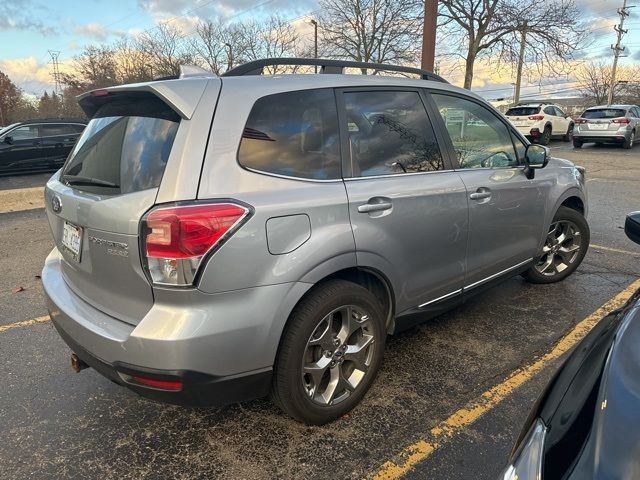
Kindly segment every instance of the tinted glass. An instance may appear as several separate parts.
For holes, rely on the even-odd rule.
[[[550,115],[555,116],[556,114],[554,107],[550,107],[549,105],[549,107],[545,107],[543,111],[545,112],[543,113]]]
[[[30,125],[28,126],[24,126],[16,128],[9,133],[9,136],[14,140],[23,140],[34,139],[39,137],[39,130],[37,125]]]
[[[80,133],[84,130],[85,126],[84,125],[76,124],[71,124],[69,126],[71,130],[74,134]]]
[[[73,132],[69,125],[59,124],[43,124],[41,127],[42,135],[43,137],[63,135],[67,135],[73,133]]]
[[[519,161],[512,142],[510,132],[506,125],[500,121],[494,113],[487,108],[475,102],[458,97],[434,94],[433,98],[444,121],[454,147],[461,168],[478,168],[507,167],[519,165]]]
[[[540,107],[515,107],[507,110],[506,115],[509,116],[525,116],[537,114],[540,112]]]
[[[146,99],[138,101],[133,106],[130,101],[122,103],[107,104],[101,108],[87,126],[75,146],[64,168],[62,180],[73,180],[71,176],[84,177],[110,183],[117,186],[71,185],[80,190],[109,195],[123,194],[159,186],[179,124],[179,117],[158,99]]]
[[[328,89],[281,93],[261,98],[253,106],[243,132],[238,158],[240,164],[248,168],[281,175],[312,179],[336,179],[341,177],[341,164],[337,110],[333,90]]]
[[[349,92],[344,94],[347,118],[353,176],[366,176],[433,171],[444,169],[443,160],[430,122],[418,92],[371,91]]]
[[[587,110],[583,113],[582,117],[588,119],[611,119],[625,116],[627,112],[623,109],[609,108],[603,108],[601,109],[593,109]]]
[[[554,107],[555,112],[556,116],[565,117],[566,117],[566,115],[562,110],[557,107]]]

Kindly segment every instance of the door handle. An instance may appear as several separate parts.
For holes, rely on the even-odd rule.
[[[478,191],[474,192],[469,195],[469,198],[473,200],[479,200],[486,199],[491,197],[491,193],[489,190],[483,189],[478,189]]]
[[[357,210],[361,213],[367,213],[383,211],[388,210],[392,208],[392,202],[381,202],[379,203],[369,203],[358,206]]]

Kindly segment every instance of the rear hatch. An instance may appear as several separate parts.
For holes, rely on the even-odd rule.
[[[507,110],[506,115],[513,124],[517,127],[528,127],[533,125],[544,117],[540,114],[541,107],[533,107],[524,106],[520,107],[514,107]]]
[[[607,131],[615,131],[629,123],[626,117],[626,109],[611,107],[605,108],[597,108],[586,110],[581,119],[577,122],[581,130],[598,132]]]
[[[63,167],[48,183],[45,192],[47,214],[56,245],[62,256],[62,271],[64,279],[76,294],[100,310],[120,320],[135,325],[144,317],[153,304],[153,291],[142,266],[139,245],[139,231],[140,219],[154,205],[168,161],[179,155],[171,148],[182,143],[179,139],[189,127],[189,121],[163,98],[151,91],[123,91],[121,86],[113,91],[99,91],[80,103],[92,118]]]

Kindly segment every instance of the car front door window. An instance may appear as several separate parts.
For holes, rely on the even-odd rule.
[[[508,127],[491,111],[477,103],[469,100],[454,96],[434,94],[433,98],[451,139],[459,165],[460,169],[477,168],[517,167],[520,163],[512,141]]]
[[[37,125],[31,125],[19,127],[7,134],[14,140],[26,140],[35,139],[39,137],[39,130]]]

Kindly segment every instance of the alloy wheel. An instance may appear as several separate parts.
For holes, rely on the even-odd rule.
[[[317,325],[310,337],[305,348],[302,365],[302,380],[304,391],[313,402],[325,406],[334,405],[348,398],[361,383],[369,371],[373,358],[376,345],[371,317],[360,307],[350,305],[339,308],[326,315]]]
[[[543,248],[541,257],[535,267],[538,272],[546,276],[553,276],[561,273],[565,270],[578,259],[582,245],[581,232],[575,223],[567,220],[561,220],[556,222],[552,223]]]

